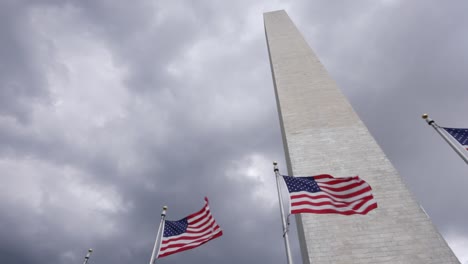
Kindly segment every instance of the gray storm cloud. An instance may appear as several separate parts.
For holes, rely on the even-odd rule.
[[[262,2],[239,1],[231,3],[168,1],[27,1],[7,1],[0,2],[0,178],[0,255],[5,263],[69,263],[82,261],[89,246],[95,249],[90,263],[133,263],[149,261],[162,205],[169,205],[168,219],[179,219],[198,210],[208,195],[213,213],[225,235],[197,249],[167,257],[160,263],[284,263],[285,258],[271,162],[278,159],[285,173],[284,157],[263,29],[262,12],[280,9],[286,10],[338,84],[461,261],[468,261],[464,245],[468,244],[466,178],[464,162],[419,118],[426,111],[442,125],[468,128],[468,123],[462,118],[468,97],[465,74],[467,38],[463,30],[467,25],[465,2],[387,1],[368,1],[333,3],[328,1]],[[294,222],[291,237],[295,262],[301,262]]]

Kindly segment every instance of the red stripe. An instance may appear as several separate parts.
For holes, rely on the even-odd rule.
[[[370,186],[368,186],[364,188],[355,192],[349,194],[341,195],[334,194],[330,193],[326,190],[322,190],[322,192],[326,193],[331,196],[336,198],[340,198],[344,199],[351,198],[357,196],[366,192],[370,192],[371,190]]]
[[[307,194],[291,196],[291,201],[293,201],[303,198],[309,199],[309,201],[312,201],[320,199],[326,198],[338,203],[347,202],[352,199],[349,199],[351,198],[341,200],[337,199],[334,199],[336,198],[324,193],[323,195],[312,196],[308,196]],[[353,202],[358,200],[352,200]]]
[[[368,201],[373,199],[373,196],[369,196],[371,197],[367,197],[363,199],[363,200],[352,207],[353,210],[357,210],[363,206],[367,201],[368,203]]]
[[[196,228],[203,226],[208,220],[212,218],[212,216],[209,212],[204,216],[200,218],[195,221],[191,222],[189,222],[189,227]]]
[[[313,176],[313,177],[315,180],[319,179],[323,179],[332,178],[334,177],[328,174],[322,174],[320,175]],[[299,178],[301,177],[296,177]]]
[[[323,183],[318,184],[321,190],[326,189],[332,191],[338,192],[342,191],[346,191],[353,188],[363,185],[366,185],[367,183],[363,181],[360,182],[352,183],[348,185],[340,187],[334,187],[324,186]]]
[[[316,199],[323,198],[332,198],[348,199],[357,196],[366,192],[370,192],[371,190],[370,186],[367,187],[352,193],[344,195],[340,195],[332,194],[324,190],[320,192],[315,196],[311,196],[307,194],[297,194],[291,193],[291,197],[290,195],[291,200],[302,198]]]
[[[360,207],[366,202],[373,199],[373,198],[372,194],[368,196],[362,198],[362,199],[350,202],[332,201],[314,202],[310,200],[304,201],[295,202],[291,201],[291,207],[295,207],[303,205],[320,206],[327,205],[331,205],[335,207],[340,208],[347,207],[359,201],[361,201],[360,202],[356,204]],[[352,209],[357,208],[355,205]],[[336,203],[340,203],[341,204],[336,204]]]
[[[206,205],[199,211],[190,215],[187,218],[189,222],[192,218],[196,218],[201,215],[205,215],[209,214],[209,210],[210,209],[206,210],[208,204],[204,204]],[[190,223],[195,223],[199,221],[201,219],[199,218],[192,222]],[[203,218],[202,216],[201,218]]]
[[[203,233],[217,225],[216,222],[213,221],[211,224],[207,224],[207,226],[206,227],[202,229],[197,231],[191,230],[187,230],[186,233],[188,234],[192,234]],[[189,228],[191,228],[190,225]]]
[[[197,231],[187,230],[186,233],[189,234],[193,234],[202,233],[208,230],[217,224],[214,222],[213,222],[203,229]]]
[[[333,179],[335,180],[324,181],[320,180],[316,180],[317,184],[325,184],[332,185],[347,182],[354,181],[358,182],[362,181],[359,177],[355,176],[355,177],[337,178]]]
[[[302,199],[308,199],[311,201],[324,198],[331,199],[332,201],[339,202],[346,202],[350,200],[350,198],[340,200],[335,197],[329,195],[329,194],[322,192],[320,194],[315,196],[311,196],[307,194],[293,195],[290,197],[291,201]]]

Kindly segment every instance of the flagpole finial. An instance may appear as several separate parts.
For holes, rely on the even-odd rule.
[[[162,209],[163,209],[161,213],[161,216],[164,217],[165,217],[166,213],[166,212],[168,208],[167,206],[163,206]]]
[[[91,253],[94,251],[91,249],[92,248],[88,249],[88,253],[86,254],[85,259],[83,263],[83,264],[87,264],[91,255]]]
[[[433,125],[434,122],[435,124],[435,121],[430,118],[427,113],[424,113],[422,116],[422,117],[428,124],[429,125]]]
[[[278,163],[279,162],[273,161],[274,171],[276,173],[279,171],[278,166],[277,167]]]

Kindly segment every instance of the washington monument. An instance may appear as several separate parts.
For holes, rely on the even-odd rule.
[[[339,89],[285,12],[277,11],[264,14],[264,24],[276,98],[288,170],[288,174],[302,176],[324,174],[330,174],[339,177],[358,175],[372,186],[375,199],[378,203],[378,208],[366,215],[330,215],[302,214],[296,215],[297,227],[303,262],[316,264],[329,263],[419,263],[423,264],[459,263],[456,257],[413,197],[392,165]]]

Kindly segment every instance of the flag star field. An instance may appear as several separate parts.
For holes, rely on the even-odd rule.
[[[468,150],[468,129],[462,128],[451,128],[441,127],[446,131],[456,140],[466,149]]]
[[[169,237],[179,235],[187,231],[188,223],[187,218],[183,218],[183,219],[176,221],[165,221],[164,232],[164,237]]]

